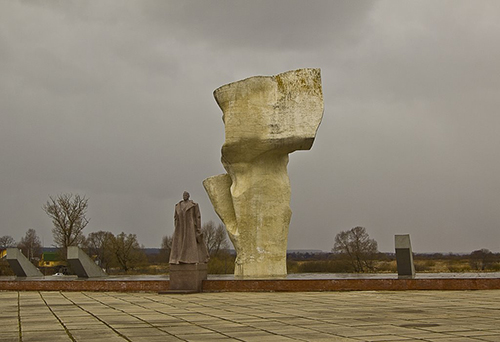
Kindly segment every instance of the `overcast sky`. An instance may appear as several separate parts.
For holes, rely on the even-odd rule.
[[[500,1],[400,1],[144,1],[0,1],[0,235],[10,235],[18,241],[30,227],[36,230],[46,247],[52,245],[51,221],[41,208],[51,194],[76,193],[89,197],[89,224],[84,233],[101,230],[134,233],[146,247],[160,247],[162,236],[173,233],[173,209],[186,189],[200,206],[203,221],[219,221],[201,184],[205,178],[225,172],[220,162],[220,149],[224,141],[222,114],[211,94],[216,87],[254,75],[271,75],[304,67],[321,68],[325,110],[312,150],[291,153],[289,167],[292,190],[289,249],[332,249],[335,234],[362,225],[379,244],[380,251],[394,251],[394,234],[410,234],[415,252],[467,252],[485,247],[500,253]]]

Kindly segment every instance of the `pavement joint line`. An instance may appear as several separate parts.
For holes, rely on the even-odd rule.
[[[20,295],[20,292],[18,290],[17,294],[18,294],[17,298],[18,310],[18,328],[19,338],[19,342],[23,342],[22,335],[21,315]]]
[[[183,321],[201,328],[209,330],[220,334],[229,338],[232,338],[240,341],[244,341],[221,332],[213,329],[202,326],[194,322],[191,322],[181,317],[178,318],[182,320]],[[118,299],[122,301],[142,308],[149,309],[146,307],[133,302],[127,301],[119,297],[113,296],[109,294],[106,294],[109,296],[113,298]],[[169,332],[164,330],[157,327],[154,328],[158,329],[158,330],[166,332],[170,334]],[[145,321],[137,317],[130,314],[128,314],[134,317],[143,321]],[[163,314],[162,312],[155,310],[154,311],[158,313]],[[145,322],[147,323],[154,327],[155,326],[150,323],[146,321]],[[180,337],[173,335],[174,336],[181,339]],[[147,298],[147,299],[151,301],[151,299]],[[158,302],[154,301],[154,302],[158,303],[162,302]],[[143,297],[138,297],[141,298],[145,298]],[[190,311],[192,310],[187,309]],[[215,316],[210,316],[213,317]]]
[[[61,295],[66,299],[72,303],[74,305],[83,311],[87,313],[98,320],[109,328],[119,336],[129,342],[134,342],[132,341],[124,335],[118,331],[106,322],[91,312],[83,308],[77,304],[72,300],[65,295],[65,294],[61,292]]]
[[[63,322],[46,301],[41,292],[39,290],[38,293],[40,297],[45,304],[49,310],[59,322],[64,329],[69,338],[74,342],[77,342],[72,335],[66,326]]]

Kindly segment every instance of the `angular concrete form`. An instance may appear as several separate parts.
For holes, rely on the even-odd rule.
[[[67,250],[67,260],[72,269],[76,274],[80,278],[94,278],[105,277],[109,276],[82,250],[78,247],[74,246],[69,246]]]
[[[286,254],[288,230],[291,217],[290,202],[291,191],[287,168],[289,153],[299,150],[309,150],[312,146],[323,115],[323,100],[320,69],[300,69],[272,76],[258,76],[225,85],[214,91],[214,96],[223,113],[223,119],[225,126],[225,140],[222,150],[222,163],[227,173],[206,179],[203,183],[216,212],[224,223],[237,253],[235,272],[235,277],[246,278],[286,277]]]
[[[170,277],[169,292],[201,292],[202,288],[203,280],[207,280],[207,264],[170,264]]]
[[[17,277],[23,277],[21,278],[30,277],[43,277],[43,274],[25,257],[19,249],[15,248],[7,248],[7,252],[6,259],[12,269]]]
[[[413,254],[410,241],[410,235],[406,234],[407,235],[395,235],[395,248],[397,265],[398,277],[400,279],[413,279],[415,276],[415,269],[413,259]]]

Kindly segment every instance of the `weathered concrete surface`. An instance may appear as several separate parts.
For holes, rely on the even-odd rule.
[[[6,259],[14,273],[18,277],[43,277],[43,274],[25,257],[19,249],[15,248],[7,248],[7,252]]]
[[[202,292],[202,285],[203,281],[207,279],[207,266],[206,262],[201,264],[170,264],[170,278],[169,291],[176,291],[178,290],[185,291]]]
[[[410,235],[406,234],[407,235],[395,235],[395,248],[397,265],[398,277],[401,279],[410,278],[410,279],[415,277],[415,269],[413,259],[413,254],[410,239]]]
[[[82,250],[76,246],[69,246],[67,250],[67,260],[73,270],[79,278],[92,278],[105,277],[109,276]]]
[[[222,148],[222,162],[227,174],[207,178],[203,183],[217,213],[226,226],[231,240],[237,252],[235,276],[247,278],[258,277],[282,277],[286,275],[286,253],[288,229],[291,216],[290,204],[290,185],[287,172],[288,154],[297,150],[307,150],[311,148],[323,114],[323,99],[319,69],[300,69],[273,76],[259,76],[228,84],[215,90],[214,96],[223,113],[223,119],[225,126],[225,142]]]

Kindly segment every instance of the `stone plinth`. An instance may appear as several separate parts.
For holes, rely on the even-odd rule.
[[[177,291],[182,291],[201,292],[203,280],[207,280],[207,264],[170,264],[170,279],[169,290],[170,292]]]
[[[239,278],[269,278],[286,276],[286,254],[288,230],[291,217],[290,202],[291,191],[287,168],[289,154],[297,150],[309,150],[312,146],[323,115],[323,100],[320,69],[300,69],[272,76],[258,76],[225,85],[214,91],[214,96],[223,113],[223,120],[225,127],[225,141],[222,147],[222,162],[227,174],[207,178],[203,183],[216,212],[224,223],[237,254],[235,269],[235,276]]]
[[[395,248],[397,265],[398,277],[400,279],[411,279],[415,277],[415,269],[413,259],[413,254],[410,241],[410,235],[395,235]]]
[[[7,253],[6,258],[9,265],[14,272],[17,277],[23,277],[21,278],[30,277],[43,277],[43,275],[21,252],[21,251],[16,248],[7,248]]]
[[[67,250],[67,260],[72,269],[79,278],[92,278],[105,277],[109,276],[82,250],[78,247],[74,246],[69,246]]]

